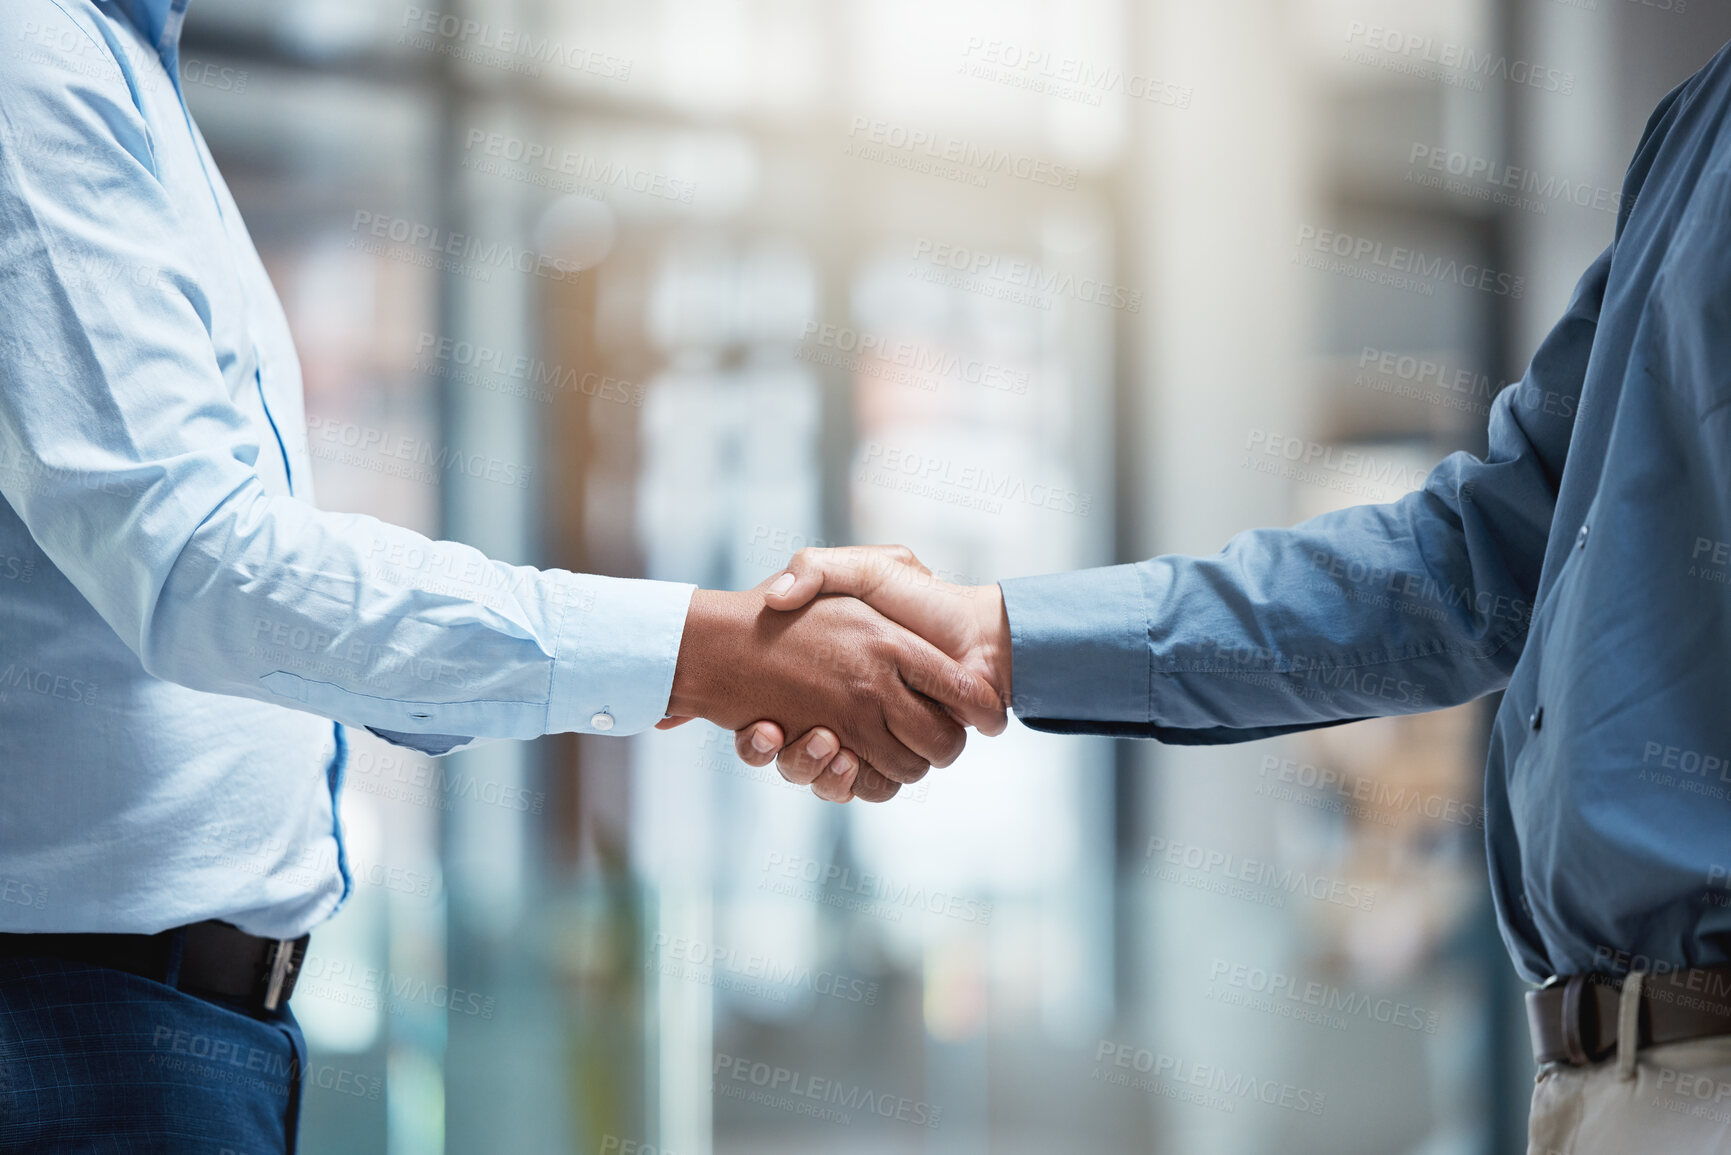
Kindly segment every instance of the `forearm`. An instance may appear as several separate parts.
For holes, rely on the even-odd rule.
[[[1176,742],[1236,741],[1358,718],[1440,708],[1494,691],[1505,683],[1524,645],[1612,254],[1607,250],[1582,277],[1568,310],[1539,348],[1523,380],[1500,393],[1491,408],[1486,457],[1455,453],[1431,472],[1423,488],[1389,505],[1349,507],[1288,529],[1245,532],[1213,558],[1162,557],[1134,565],[1003,583],[1013,641],[1018,713],[1036,727],[1149,736]]]
[[[647,729],[664,715],[690,587],[505,565],[461,543],[439,542],[371,518],[322,513],[296,500],[243,494],[214,510],[171,561],[153,561],[147,541],[127,561],[67,559],[84,584],[109,583],[110,599],[123,590],[150,590],[157,567],[164,571],[153,609],[131,625],[122,611],[112,620],[152,674],[196,689],[256,698],[395,733],[522,739],[560,731],[630,733]]]
[[[1456,521],[1438,509],[1435,496],[1420,492],[1392,505],[1343,510],[1288,529],[1243,533],[1214,558],[1164,557],[1111,569],[1004,583],[1016,670],[1016,709],[1031,725],[1158,737],[1177,742],[1233,741],[1354,719],[1441,708],[1491,692],[1504,684],[1525,640],[1542,541],[1507,556],[1488,546],[1472,549]]]

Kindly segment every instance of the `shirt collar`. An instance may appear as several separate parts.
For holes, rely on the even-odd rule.
[[[188,0],[118,0],[118,5],[128,18],[143,34],[160,54],[176,49]]]

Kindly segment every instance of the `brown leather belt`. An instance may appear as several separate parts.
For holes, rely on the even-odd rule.
[[[1543,987],[1525,994],[1535,1062],[1583,1066],[1609,1058],[1617,1050],[1619,1007],[1624,978],[1607,974],[1580,974],[1552,979]],[[1647,973],[1643,976],[1636,1045],[1641,1048],[1731,1034],[1731,966]]]
[[[310,936],[280,941],[251,935],[227,923],[211,920],[151,935],[87,933],[0,933],[0,957],[53,958],[121,970],[170,985],[197,996],[214,996],[243,1002],[250,1008],[271,1011],[286,1003],[293,991]]]

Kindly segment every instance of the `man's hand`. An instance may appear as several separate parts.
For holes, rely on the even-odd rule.
[[[874,546],[801,550],[782,574],[762,587],[766,606],[783,611],[795,610],[821,594],[846,594],[859,598],[886,617],[919,634],[971,672],[989,682],[1000,696],[996,714],[984,720],[964,718],[988,735],[1000,733],[1006,724],[1003,708],[1011,694],[1011,641],[1001,591],[997,585],[966,587],[939,580],[904,546]],[[800,731],[761,720],[735,736],[737,753],[748,764],[762,766],[774,758],[786,780],[812,787],[819,797],[838,802],[858,795],[859,761],[835,733],[822,727],[803,733],[789,744],[785,735]]]
[[[893,796],[900,784],[918,781],[931,766],[952,763],[966,743],[962,723],[1004,726],[1003,714],[996,690],[979,676],[921,638],[851,598],[821,597],[795,612],[776,612],[766,608],[764,587],[741,593],[699,591],[693,595],[678,658],[668,713],[674,718],[703,717],[734,731],[762,718],[774,718],[790,733],[810,732],[821,725],[834,745],[823,761],[831,765],[844,745],[854,753],[848,779],[852,795],[877,802]]]

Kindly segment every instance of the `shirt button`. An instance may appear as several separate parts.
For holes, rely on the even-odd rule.
[[[1583,525],[1579,531],[1577,538],[1577,544],[1580,548],[1585,546],[1588,537],[1589,529],[1587,525]]]
[[[590,720],[590,724],[593,729],[602,732],[610,731],[615,726],[615,721],[609,712],[603,711],[593,715]]]
[[[1543,715],[1544,711],[1541,704],[1530,716],[1529,721],[1530,730],[1538,731],[1542,728]]]

